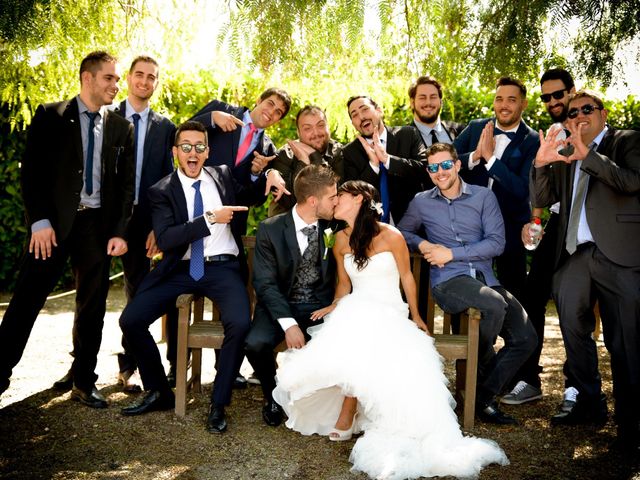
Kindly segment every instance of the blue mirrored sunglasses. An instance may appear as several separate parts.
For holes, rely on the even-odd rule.
[[[450,159],[438,163],[432,164],[427,165],[427,168],[428,172],[434,174],[438,172],[439,167],[441,167],[443,171],[444,170],[449,170],[453,168],[454,164],[454,160]]]

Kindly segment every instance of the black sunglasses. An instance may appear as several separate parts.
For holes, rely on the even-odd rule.
[[[194,145],[188,143],[185,143],[177,145],[184,153],[190,153],[194,147],[196,152],[196,153],[201,154],[205,152],[207,148],[206,144],[201,144],[201,143]]]
[[[557,100],[562,99],[565,95],[564,91],[567,91],[567,89],[561,89],[547,94],[542,94],[541,93],[540,98],[544,103],[548,103],[551,99],[552,97]]]
[[[574,108],[570,109],[567,113],[568,118],[573,119],[577,117],[580,111],[585,115],[590,115],[596,110],[602,110],[602,108],[592,104],[586,104],[579,108]]]
[[[452,159],[448,159],[439,163],[432,164],[428,164],[426,168],[427,168],[428,172],[434,174],[438,172],[439,167],[441,167],[443,171],[444,170],[449,170],[454,167],[454,162]]]

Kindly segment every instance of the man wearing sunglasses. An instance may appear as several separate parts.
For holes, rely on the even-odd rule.
[[[560,200],[558,240],[556,244],[555,261],[557,269],[553,281],[553,297],[557,305],[567,356],[567,368],[576,382],[579,394],[572,410],[553,423],[559,424],[604,423],[607,417],[606,399],[602,393],[595,343],[591,337],[594,327],[592,311],[595,301],[599,302],[606,346],[610,353],[618,437],[613,446],[637,453],[640,440],[639,424],[640,386],[640,256],[640,159],[640,133],[627,130],[616,130],[606,124],[607,114],[602,100],[597,94],[587,91],[579,91],[572,96],[569,103],[567,126],[572,135],[567,140],[557,141],[558,130],[551,130],[544,139],[540,131],[541,147],[537,154],[531,176],[532,199],[534,206],[543,207]],[[567,156],[558,152],[556,147],[572,145],[572,153]]]
[[[250,326],[250,313],[245,281],[247,271],[241,237],[246,232],[236,213],[246,211],[248,206],[260,201],[265,183],[264,177],[247,188],[238,183],[227,166],[203,167],[208,155],[206,128],[198,122],[190,121],[178,126],[173,151],[180,168],[154,185],[149,191],[153,226],[158,247],[163,251],[163,259],[144,279],[135,296],[122,313],[120,325],[131,350],[135,357],[146,392],[139,400],[122,410],[123,415],[137,415],[156,410],[166,410],[174,407],[175,399],[163,369],[157,347],[148,327],[175,303],[178,296],[184,293],[198,293],[214,300],[219,307],[225,336],[217,364],[207,428],[211,433],[220,433],[226,430],[225,407],[230,403],[232,386],[240,365],[244,340]]]
[[[530,220],[531,215],[528,184],[530,167],[539,145],[539,141],[536,134],[522,119],[522,113],[527,107],[526,88],[521,81],[508,77],[503,77],[497,80],[493,108],[496,117],[472,121],[456,140],[454,144],[462,162],[462,175],[467,183],[489,187],[497,197],[504,220],[506,243],[504,253],[495,259],[498,277],[507,290],[514,294],[518,299],[522,299],[526,277],[526,251],[522,243],[520,234],[522,225]]]
[[[416,194],[398,226],[411,250],[420,252],[431,265],[431,281],[433,296],[444,311],[457,314],[473,306],[481,311],[478,378],[476,413],[482,421],[497,424],[516,424],[516,420],[499,409],[496,398],[534,349],[536,344],[536,333],[520,303],[495,278],[492,267],[493,258],[502,253],[505,243],[503,218],[495,195],[487,188],[465,183],[459,175],[461,163],[453,146],[448,144],[436,144],[427,149],[428,173],[436,188]],[[496,354],[494,344],[498,334],[504,339],[504,347]],[[417,234],[423,229],[426,233],[426,239]]]
[[[558,226],[558,214],[561,203],[557,202],[551,206],[548,220],[544,228],[544,234],[532,257],[526,283],[526,287],[522,303],[538,335],[538,347],[516,375],[512,391],[500,399],[502,403],[513,405],[522,404],[542,398],[541,382],[540,375],[542,368],[539,364],[543,344],[546,306],[551,296],[551,283],[555,267],[554,257]],[[568,71],[558,68],[545,71],[540,80],[542,94],[540,98],[554,123],[551,128],[563,128],[561,135],[566,139],[565,127],[570,95],[575,92],[574,80]],[[569,411],[575,403],[577,391],[568,371],[565,370],[565,392],[560,411]],[[526,223],[521,231],[522,241],[526,244],[530,242],[529,229],[530,223]],[[533,207],[531,222],[542,215],[544,209]]]

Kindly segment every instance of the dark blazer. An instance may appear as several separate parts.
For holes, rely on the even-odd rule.
[[[42,105],[38,107],[31,124],[21,170],[21,183],[28,227],[38,220],[49,219],[59,241],[63,241],[70,233],[80,200],[80,194],[83,187],[84,161],[77,98],[70,100]],[[125,237],[126,226],[131,214],[134,192],[135,167],[133,161],[133,126],[123,118],[107,110],[103,122],[101,193],[101,221],[105,238]]]
[[[390,157],[388,176],[391,215],[397,224],[404,214],[409,203],[417,192],[434,187],[426,171],[426,148],[416,129],[410,126],[396,127],[386,127],[387,133],[387,143],[386,150]],[[345,146],[343,150],[344,164],[344,181],[353,180],[364,180],[380,190],[379,174],[371,168],[368,157],[359,139],[357,138]]]
[[[210,151],[209,156],[205,164],[207,166],[228,165],[237,181],[246,185],[250,182],[252,158],[254,150],[265,157],[275,155],[276,149],[270,138],[264,131],[260,133],[256,149],[249,152],[239,165],[235,167],[235,161],[239,146],[241,131],[240,126],[231,132],[225,132],[211,124],[211,111],[222,111],[230,114],[241,120],[248,108],[230,105],[218,100],[214,100],[201,109],[190,119],[203,123],[207,128]]]
[[[519,232],[523,224],[530,220],[531,212],[529,202],[529,172],[539,146],[539,138],[536,132],[521,121],[515,137],[506,148],[501,158],[494,163],[489,171],[480,164],[472,170],[467,169],[469,156],[476,148],[482,131],[489,121],[495,122],[495,117],[486,119],[473,120],[455,140],[454,145],[462,164],[461,176],[467,183],[484,186],[488,185],[489,178],[493,178],[494,183],[492,189],[498,200],[505,222],[505,228],[516,225]]]
[[[174,170],[172,148],[174,144],[176,127],[169,119],[150,109],[148,119],[143,156],[138,203],[136,208],[139,210],[137,218],[145,223],[139,227],[148,233],[151,229],[151,212],[147,192],[150,187]],[[115,112],[125,119],[126,113],[126,102],[122,101]]]
[[[295,278],[296,271],[302,258],[296,236],[295,225],[291,211],[267,219],[260,223],[257,233],[253,264],[253,285],[255,289],[258,304],[255,315],[267,314],[272,322],[280,328],[277,319],[287,317],[293,317],[288,301]],[[336,277],[336,270],[335,259],[330,248],[324,260],[325,247],[323,237],[323,230],[329,227],[329,222],[319,219],[319,251],[321,266],[321,285],[314,291],[322,305],[328,305],[332,302],[334,294]]]
[[[183,189],[177,172],[173,172],[150,188],[148,192],[151,207],[153,227],[158,247],[163,253],[163,260],[148,274],[140,288],[141,291],[151,287],[172,271],[187,251],[188,246],[195,240],[209,236],[210,232],[205,217],[201,215],[190,222]],[[204,167],[204,171],[212,177],[217,187],[223,205],[254,205],[265,187],[264,179],[256,182],[249,188],[241,185],[234,179],[229,168],[224,165],[214,167]],[[242,220],[234,217],[231,223],[231,230],[239,250],[239,257],[245,278],[247,273],[246,261],[241,236],[246,233]]]
[[[285,144],[277,153],[276,158],[270,163],[270,167],[278,170],[282,176],[291,195],[283,195],[280,200],[271,202],[269,209],[269,217],[290,210],[297,201],[293,191],[293,183],[295,178],[300,171],[307,166],[304,162],[295,157],[289,145]],[[331,139],[328,144],[325,152],[314,151],[310,156],[310,163],[313,165],[324,165],[330,167],[341,180],[344,176],[344,164],[342,152],[343,145]]]
[[[465,129],[466,125],[441,119],[441,123],[445,131],[449,137],[452,144],[459,135]],[[410,125],[415,128],[418,132],[419,136],[426,148],[429,146],[424,142],[424,139],[420,133],[414,119]]]
[[[640,267],[640,248],[629,246],[636,245],[640,235],[640,132],[629,130],[616,130],[610,127],[596,151],[590,151],[582,163],[582,170],[590,176],[585,204],[585,208],[588,224],[598,249],[612,262],[627,267]],[[560,200],[559,225],[556,258],[557,267],[565,254],[565,240],[570,212],[576,163],[557,162],[541,168],[531,168],[532,205],[543,208]]]

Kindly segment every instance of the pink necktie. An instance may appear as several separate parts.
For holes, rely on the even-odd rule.
[[[253,123],[249,123],[249,130],[243,142],[240,146],[236,156],[235,165],[237,166],[245,157],[250,147],[253,138],[256,131],[256,128]]]

